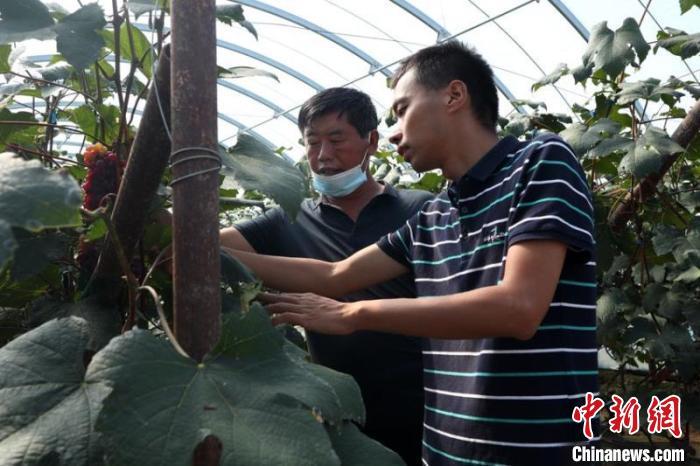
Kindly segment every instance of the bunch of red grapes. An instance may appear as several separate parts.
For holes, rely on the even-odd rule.
[[[87,147],[83,155],[83,161],[88,169],[88,174],[82,186],[85,193],[83,207],[89,210],[93,210],[99,207],[102,200],[106,195],[112,194],[117,192],[121,179],[122,167],[122,163],[112,151],[108,151],[106,147],[101,143],[97,143]]]
[[[85,180],[82,185],[85,196],[83,202],[83,207],[88,210],[94,210],[98,208],[105,196],[116,193],[120,184],[123,168],[123,164],[112,151],[108,151],[102,143],[96,143],[87,147],[83,154],[83,162],[89,169]],[[88,242],[81,237],[77,259],[82,270],[89,274],[95,268],[99,255],[99,248],[95,242]]]

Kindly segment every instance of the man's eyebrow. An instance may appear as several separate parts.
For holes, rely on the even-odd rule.
[[[345,131],[341,128],[336,128],[321,134],[328,136],[333,136],[344,135]],[[319,136],[319,132],[312,130],[308,130],[310,131],[305,132],[305,137],[315,136]]]

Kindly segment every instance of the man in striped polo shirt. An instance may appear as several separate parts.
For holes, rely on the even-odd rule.
[[[574,407],[582,404],[586,392],[597,392],[597,366],[595,332],[595,306],[596,294],[592,202],[583,171],[569,147],[557,135],[545,134],[525,143],[509,137],[499,140],[496,135],[497,95],[491,69],[481,56],[456,41],[420,50],[402,63],[394,77],[394,106],[399,128],[390,139],[418,172],[439,168],[451,182],[448,191],[426,205],[400,229],[343,261],[334,263],[238,254],[269,286],[290,291],[309,291],[313,293],[264,295],[274,322],[297,324],[319,332],[345,334],[365,329],[425,337],[424,382],[426,392],[422,462],[429,465],[559,465],[571,463],[571,447],[588,441],[570,417]],[[402,274],[413,269],[419,298],[365,301],[346,303],[328,299]]]

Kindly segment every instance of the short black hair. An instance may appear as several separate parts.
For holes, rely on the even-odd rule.
[[[363,92],[351,88],[335,87],[323,90],[310,98],[301,106],[298,118],[298,126],[303,136],[305,128],[317,118],[328,114],[337,112],[339,117],[345,115],[349,124],[355,128],[360,136],[365,138],[371,130],[375,130],[379,124],[376,110],[369,96]]]
[[[422,49],[402,61],[393,76],[389,87],[393,89],[401,78],[411,69],[415,69],[416,80],[421,85],[432,90],[444,88],[453,80],[459,80],[465,83],[471,99],[472,110],[475,116],[481,124],[490,129],[495,129],[498,118],[498,96],[492,69],[480,54],[473,49],[456,40],[452,40],[447,42]]]

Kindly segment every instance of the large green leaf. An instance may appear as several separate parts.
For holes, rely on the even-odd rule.
[[[532,128],[532,118],[530,115],[518,113],[513,114],[508,122],[503,128],[504,133],[511,135],[515,137],[520,137]],[[387,176],[387,182],[389,179]]]
[[[119,128],[120,111],[118,106],[114,105],[101,104],[97,108],[99,114],[105,124],[105,129],[104,140],[109,142],[114,141],[118,138]]]
[[[531,87],[532,91],[535,91],[544,86],[549,84],[553,84],[557,82],[561,77],[570,73],[569,66],[563,63],[560,63],[555,70],[534,83]]]
[[[0,222],[4,225],[0,234],[2,241],[0,248],[0,270],[9,258],[8,255],[14,251],[17,243],[12,234],[4,226],[18,227],[35,232],[47,228],[78,226],[81,222],[79,210],[81,202],[81,193],[77,182],[66,173],[53,172],[45,168],[37,161],[25,161],[15,157],[10,153],[1,153],[0,158]]]
[[[674,281],[679,281],[687,283],[692,283],[700,280],[700,268],[695,266],[691,266],[676,277]]]
[[[607,22],[602,22],[594,26],[591,32],[588,47],[582,58],[583,64],[572,72],[577,82],[583,81],[597,71],[602,70],[610,77],[617,77],[627,65],[634,63],[635,57],[641,62],[646,58],[650,48],[639,30],[639,26],[633,18],[626,18],[621,27],[614,32],[607,27]]]
[[[63,18],[55,27],[57,34],[57,49],[66,60],[78,70],[82,70],[86,68],[97,59],[104,44],[102,36],[96,31],[104,27],[106,23],[102,9],[96,2],[85,6],[73,13]]]
[[[272,78],[279,83],[279,78],[274,73],[264,70],[247,66],[235,66],[227,69],[219,68],[218,77],[224,79],[233,78],[252,77],[259,76]]]
[[[688,58],[700,53],[700,33],[688,34],[683,31],[671,28],[666,28],[666,31],[658,31],[657,36],[658,41],[655,46],[655,51],[660,47],[665,49],[671,53],[682,58]]]
[[[42,295],[49,286],[44,273],[40,276],[35,276],[20,282],[12,280],[9,268],[6,268],[3,272],[0,268],[0,301],[3,307],[12,308],[22,308]]]
[[[603,294],[598,300],[596,313],[597,317],[597,335],[599,342],[607,346],[617,344],[624,320],[621,312],[629,307],[628,301],[621,290],[617,289],[611,289]]]
[[[3,0],[0,4],[0,43],[20,42],[29,39],[50,39],[55,36],[55,32],[53,28],[54,22],[47,7],[39,0]]]
[[[26,82],[14,82],[11,83],[0,85],[0,96],[9,95],[14,95],[19,93],[27,89],[33,89],[34,85],[30,83]]]
[[[664,224],[655,225],[654,231],[654,235],[652,238],[652,244],[657,255],[663,255],[671,253],[678,246],[683,243],[685,239],[683,234],[680,230]]]
[[[11,66],[8,59],[12,50],[12,46],[8,44],[0,45],[0,73],[6,73],[11,70]]]
[[[84,380],[85,368],[85,352],[88,334],[85,322],[76,318],[68,318],[49,322],[19,337],[0,349],[0,437],[0,464],[7,465],[71,464],[80,465],[102,465],[100,448],[94,426],[102,401],[109,391],[108,387],[102,383]]]
[[[584,155],[601,141],[614,135],[620,130],[621,125],[618,123],[603,117],[591,126],[581,123],[575,123],[559,133],[571,146],[576,154],[580,156]]]
[[[351,423],[345,423],[339,428],[328,427],[328,431],[333,447],[340,458],[341,462],[343,466],[367,466],[365,465],[399,466],[405,464],[401,458],[397,454],[392,451],[387,449],[379,443],[372,439],[363,435],[357,427]]]
[[[546,103],[542,101],[537,101],[526,99],[514,99],[510,101],[512,105],[516,107],[523,106],[528,106],[536,111],[541,107],[546,111],[547,107]]]
[[[652,173],[657,172],[666,157],[672,154],[683,152],[683,148],[669,137],[666,132],[653,126],[649,126],[643,135],[639,137],[634,145],[630,148],[625,156],[621,161],[619,165],[620,171],[632,174],[635,178],[640,179]]]
[[[36,235],[29,234],[18,228],[15,232],[18,247],[15,251],[11,272],[13,279],[19,281],[41,272],[53,261],[66,256],[68,247],[71,242],[69,238],[54,230]]]
[[[0,43],[17,42],[29,39],[36,39],[43,40],[56,38],[57,50],[65,57],[67,61],[77,69],[82,70],[99,57],[100,50],[104,43],[97,30],[102,28],[106,23],[102,9],[95,3],[85,5],[73,13],[62,18],[59,22],[55,24],[47,7],[38,0],[6,0],[0,3],[0,15],[4,18],[0,22]]]
[[[304,196],[305,188],[303,174],[295,167],[252,136],[245,134],[239,134],[236,145],[225,152],[220,150],[224,167],[223,174],[230,175],[246,190],[257,190],[269,196],[287,212],[290,218],[294,219]]]
[[[115,465],[189,465],[196,445],[209,435],[215,435],[222,443],[221,465],[288,464],[330,465],[341,464],[333,449],[322,420],[339,422],[362,415],[355,409],[345,409],[358,404],[359,392],[352,378],[323,369],[323,376],[333,373],[332,383],[304,367],[310,364],[287,352],[290,346],[272,326],[264,310],[255,304],[249,312],[242,315],[230,313],[223,327],[222,340],[215,354],[200,363],[179,355],[168,342],[141,330],[134,330],[112,340],[93,360],[88,370],[88,380],[109,380],[114,389],[105,402],[97,424],[98,431],[102,433],[108,462]],[[336,382],[346,391],[350,386],[354,400],[342,400]]]
[[[89,136],[89,140],[93,141],[97,137],[98,121],[98,114],[103,119],[105,129],[104,140],[108,141],[112,141],[117,138],[119,129],[119,119],[120,113],[118,107],[113,105],[99,105],[96,110],[92,105],[84,104],[77,108],[67,111],[68,119],[78,125],[81,130]]]
[[[85,104],[72,110],[66,111],[69,120],[78,125],[79,128],[86,134],[94,136],[97,128],[97,117],[92,107],[87,104]]]
[[[4,123],[0,125],[0,146],[3,146],[9,142],[19,142],[12,140],[13,136],[21,132],[26,132],[34,134],[35,128],[21,124]],[[0,120],[7,122],[12,121],[27,123],[36,123],[36,120],[34,116],[31,112],[20,112],[14,113],[5,107],[0,110]]]
[[[138,67],[146,77],[150,79],[152,75],[153,65],[153,57],[155,53],[151,49],[151,45],[148,39],[142,31],[134,26],[123,23],[120,29],[120,56],[127,60],[132,60],[134,56],[139,65]],[[105,41],[105,46],[111,50],[115,50],[115,35],[113,30],[104,30],[101,35]],[[131,42],[133,40],[133,55],[132,53]]]
[[[247,30],[257,39],[258,39],[257,31],[251,23],[245,19],[242,6],[239,4],[225,4],[216,6],[216,16],[218,20],[228,25],[231,25],[235,22]]]
[[[700,8],[700,0],[679,0],[680,10],[681,8],[681,14],[685,14],[688,11],[694,6]]]
[[[621,84],[621,91],[616,94],[618,105],[628,105],[639,99],[644,99],[654,101],[663,100],[671,105],[676,101],[681,98],[683,94],[677,91],[672,87],[664,85],[660,85],[660,81],[654,78],[650,78],[646,80],[637,82],[625,82]]]
[[[61,81],[67,78],[75,71],[73,67],[67,63],[62,61],[62,62],[55,63],[39,69],[34,71],[39,74],[42,79],[48,81]]]
[[[168,11],[169,4],[169,0],[129,0],[127,4],[129,9],[135,14],[137,18],[142,14],[153,11],[164,9]]]
[[[626,152],[634,145],[634,141],[630,138],[618,135],[615,135],[609,138],[604,139],[598,144],[586,153],[586,158],[594,159],[598,159],[617,152]]]
[[[0,218],[13,226],[35,231],[48,228],[77,226],[81,224],[79,209],[81,202],[81,191],[76,181],[66,173],[47,170],[37,161],[25,161],[8,153],[1,153],[0,158]]]
[[[626,329],[622,341],[625,345],[630,345],[641,339],[653,338],[657,336],[656,328],[654,323],[650,318],[636,317],[630,323],[630,327]]]
[[[2,270],[7,262],[11,259],[18,245],[10,226],[8,223],[1,219],[0,220],[0,270]]]

